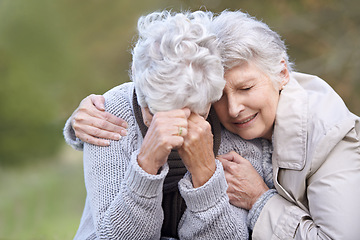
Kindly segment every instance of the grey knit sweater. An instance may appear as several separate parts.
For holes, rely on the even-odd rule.
[[[137,163],[137,155],[143,140],[141,132],[136,123],[132,105],[134,87],[132,83],[126,83],[112,89],[104,94],[106,110],[128,122],[128,135],[117,141],[112,141],[109,147],[101,147],[81,142],[76,138],[68,120],[64,129],[64,134],[66,142],[78,150],[83,150],[84,172],[87,195],[84,209],[79,228],[74,239],[159,239],[163,218],[163,213],[161,205],[163,183],[169,169],[168,164],[164,165],[158,175],[152,175],[145,172]],[[249,235],[248,227],[252,229],[261,210],[267,199],[274,195],[274,190],[269,191],[262,196],[250,211],[250,215],[246,210],[231,205],[226,193],[227,185],[221,163],[216,160],[216,171],[209,181],[199,188],[193,188],[190,175],[188,172],[179,183],[179,190],[186,203],[187,208],[179,224],[178,229],[180,239],[248,239]],[[265,181],[268,186],[272,187],[271,145],[265,140],[245,141],[224,129],[221,133],[221,143],[218,154],[223,154],[233,150],[249,160]]]

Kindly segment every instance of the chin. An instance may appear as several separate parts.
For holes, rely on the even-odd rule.
[[[261,136],[261,134],[251,133],[237,133],[240,137],[246,140],[252,140],[258,138],[262,137]]]

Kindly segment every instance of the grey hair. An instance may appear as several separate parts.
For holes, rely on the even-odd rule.
[[[208,26],[211,22],[213,15],[211,12],[198,11],[193,13],[173,13],[169,11],[164,11],[160,12],[155,12],[139,18],[138,23],[139,38],[132,52],[133,59],[131,70],[132,72],[131,77],[136,89],[138,102],[141,107],[149,107],[149,110],[153,113],[188,107],[192,111],[200,114],[204,113],[212,103],[218,100],[222,96],[222,92],[226,82],[223,77],[224,72],[219,51],[218,50],[218,44],[216,36],[208,30]]]
[[[222,55],[222,59],[225,71],[235,66],[244,62],[254,62],[264,73],[268,75],[275,85],[279,84],[281,80],[281,76],[280,74],[284,67],[281,61],[284,60],[290,73],[293,65],[289,60],[289,57],[286,50],[286,47],[279,34],[270,29],[268,25],[241,11],[229,11],[225,10],[221,14],[214,18],[210,29],[217,35],[220,43],[220,50]]]

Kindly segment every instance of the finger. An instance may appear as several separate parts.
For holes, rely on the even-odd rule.
[[[87,125],[82,128],[80,133],[79,136],[82,132],[94,137],[107,139],[112,140],[120,140],[122,136],[118,133],[104,130],[99,128]]]
[[[172,149],[178,149],[182,146],[184,142],[184,138],[180,136],[172,136],[169,142],[172,147]]]
[[[231,175],[235,175],[238,174],[239,168],[239,164],[232,161],[229,161],[225,159],[222,159],[220,160],[223,165],[224,171],[225,172]]]
[[[99,146],[108,146],[110,145],[110,141],[106,139],[102,139],[94,137],[90,135],[83,133],[85,134],[79,134],[78,138],[82,140],[83,142],[87,142],[87,143]]]
[[[207,122],[203,117],[196,113],[192,112],[191,112],[190,116],[188,118],[189,121],[191,121],[195,123],[203,122]]]
[[[105,121],[106,121],[105,125],[103,129],[114,132],[116,132],[120,133],[121,131],[122,130],[128,128],[128,125],[126,121],[112,114],[107,112],[103,112],[102,116]]]
[[[238,162],[236,158],[239,156],[240,156],[240,155],[233,151],[230,152],[225,154],[220,155],[220,157],[229,161],[233,161]]]
[[[218,155],[216,158],[220,160],[222,162],[230,162],[228,161],[232,162],[233,160],[233,156],[231,154],[227,153],[227,154]]]
[[[190,115],[190,110],[187,108],[183,108],[185,109],[177,109],[165,112],[158,112],[153,116],[157,115],[162,116],[166,116],[170,118],[182,118],[187,119]]]
[[[232,174],[231,174],[226,171],[224,171],[225,178],[228,184],[229,187],[231,182],[232,176]]]
[[[75,132],[75,133],[78,137],[84,134],[96,137],[107,138],[111,139],[112,140],[119,140],[122,136],[126,135],[126,130],[118,126],[112,124],[101,119],[96,118],[89,116],[82,118],[80,114],[76,116],[75,116],[72,123],[72,126]],[[109,129],[111,130],[106,130]]]
[[[105,98],[101,95],[99,95],[91,94],[89,97],[92,103],[98,110],[105,111]]]
[[[224,172],[229,173],[231,174],[233,167],[233,162],[229,161],[225,159],[222,159],[216,158],[219,159],[223,166]]]
[[[184,137],[187,136],[188,132],[188,129],[184,127],[180,126],[177,127],[177,132],[174,134],[173,135]]]
[[[185,136],[187,133],[188,123],[187,119],[180,117],[168,116],[171,114],[167,114],[163,112],[160,112],[155,114],[151,122],[150,127],[152,129],[156,129],[156,131],[161,132],[164,134],[172,135]]]
[[[92,126],[98,128],[100,129],[98,130],[104,130],[110,132],[114,134],[119,134],[122,136],[126,136],[127,132],[124,126],[128,127],[127,126],[126,122],[119,118],[109,113],[105,112],[101,112],[100,116],[94,116],[83,114],[77,114],[74,116],[73,127],[76,130],[77,125],[81,130],[81,126]],[[88,132],[88,134],[92,135],[97,136],[94,132]]]
[[[245,163],[249,161],[247,160],[240,155],[234,151],[231,151],[230,153],[233,157],[233,162],[241,164],[241,163]]]
[[[104,126],[101,128],[109,131],[119,132],[123,129],[126,129],[128,126],[127,122],[121,118],[118,117],[108,112],[101,111],[96,108],[84,108],[82,111],[91,116],[96,118],[104,120],[106,122],[102,122],[100,123]],[[110,124],[106,124],[107,121]],[[121,128],[119,128],[115,127],[117,126]],[[101,127],[101,126],[102,125],[98,126]]]
[[[119,132],[124,128],[125,130],[128,126],[128,125],[126,121],[110,113],[106,112],[104,112],[105,108],[104,104],[105,100],[103,96],[101,95],[96,95],[92,94],[84,99],[80,104],[76,114],[74,115],[81,115],[81,113],[84,113],[90,116],[91,116],[102,119],[111,123],[118,126],[122,127],[123,128],[116,130]],[[106,129],[106,130],[110,131],[114,131],[111,129]]]
[[[212,140],[212,137],[211,126],[209,122],[207,122],[204,118],[197,114],[193,113],[192,112],[188,119],[188,131],[191,132],[192,135],[205,136],[210,137],[210,135]]]
[[[228,160],[225,159],[220,156],[217,156],[216,159],[220,161],[222,163],[224,170],[226,170],[228,166],[229,162],[228,164]]]
[[[177,136],[169,136],[161,139],[157,139],[157,141],[152,141],[149,146],[151,147],[147,149],[150,149],[156,152],[168,152],[168,155],[172,149],[178,149],[182,146],[184,141],[183,137]]]
[[[191,113],[190,109],[188,108],[184,108],[181,110],[183,110],[186,117],[186,118],[190,118],[189,117]]]

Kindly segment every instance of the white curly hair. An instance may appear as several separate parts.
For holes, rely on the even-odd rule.
[[[212,20],[213,16],[212,12],[205,12],[201,11],[193,12],[174,13],[169,11],[163,11],[161,12],[155,12],[145,16],[140,17],[138,21],[138,28],[139,36],[135,46],[132,52],[133,59],[131,69],[131,78],[135,85],[138,102],[141,107],[148,107],[151,113],[155,113],[161,111],[167,111],[187,107],[192,111],[196,113],[203,114],[209,109],[210,104],[220,99],[226,82],[223,77],[224,72],[218,47],[218,42],[216,36],[207,29]]]

